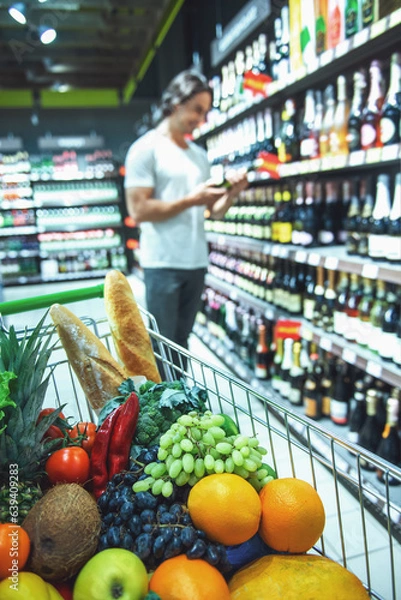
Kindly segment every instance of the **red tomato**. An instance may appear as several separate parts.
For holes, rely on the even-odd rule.
[[[69,437],[73,440],[80,436],[85,436],[80,443],[80,445],[90,456],[96,435],[96,425],[91,422],[78,422],[69,432]]]
[[[74,483],[83,484],[89,479],[90,465],[90,460],[86,451],[82,448],[78,446],[70,446],[55,451],[46,462],[45,469],[52,484],[61,483]]]
[[[64,600],[73,600],[73,594],[72,587],[73,586],[68,583],[63,582],[57,583],[52,582],[52,584],[57,590],[60,594]]]
[[[63,438],[64,435],[60,428],[55,425],[51,425],[45,433],[43,437],[53,439]],[[53,413],[57,409],[51,408],[47,408],[40,411],[37,423],[41,421],[43,417]],[[58,414],[61,419],[66,420],[64,415],[62,412]]]

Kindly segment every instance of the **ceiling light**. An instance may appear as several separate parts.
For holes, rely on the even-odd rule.
[[[16,21],[21,24],[26,24],[27,20],[26,19],[26,7],[24,3],[20,2],[13,4],[8,10],[9,13],[12,18]]]
[[[44,26],[40,26],[38,30],[39,37],[41,42],[44,44],[49,44],[53,42],[56,38],[57,37],[57,33],[55,29]]]

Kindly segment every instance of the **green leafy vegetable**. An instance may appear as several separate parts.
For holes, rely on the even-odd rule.
[[[5,413],[3,409],[7,406],[15,408],[16,406],[15,402],[10,398],[9,382],[16,377],[15,373],[7,371],[0,372],[0,422],[4,419]],[[6,428],[7,424],[0,429],[0,435]]]

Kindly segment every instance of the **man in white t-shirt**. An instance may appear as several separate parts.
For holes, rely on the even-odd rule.
[[[210,169],[205,150],[188,139],[192,133],[204,120],[211,106],[212,92],[207,81],[199,72],[185,71],[175,77],[162,96],[161,104],[162,120],[156,128],[149,131],[131,145],[126,158],[125,191],[128,212],[141,227],[140,240],[140,263],[144,273],[147,308],[155,317],[162,335],[186,348],[198,308],[208,262],[208,254],[204,226],[204,213],[207,208],[213,217],[222,217],[240,191],[247,186],[246,175],[237,173],[230,178],[231,188],[214,187],[210,182]]]

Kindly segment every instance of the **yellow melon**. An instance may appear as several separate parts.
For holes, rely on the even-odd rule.
[[[323,600],[368,600],[369,596],[361,582],[356,576],[339,564],[327,558],[318,555],[299,554],[295,555],[271,555],[265,556],[251,563],[234,574],[229,583],[229,587],[232,600]]]

